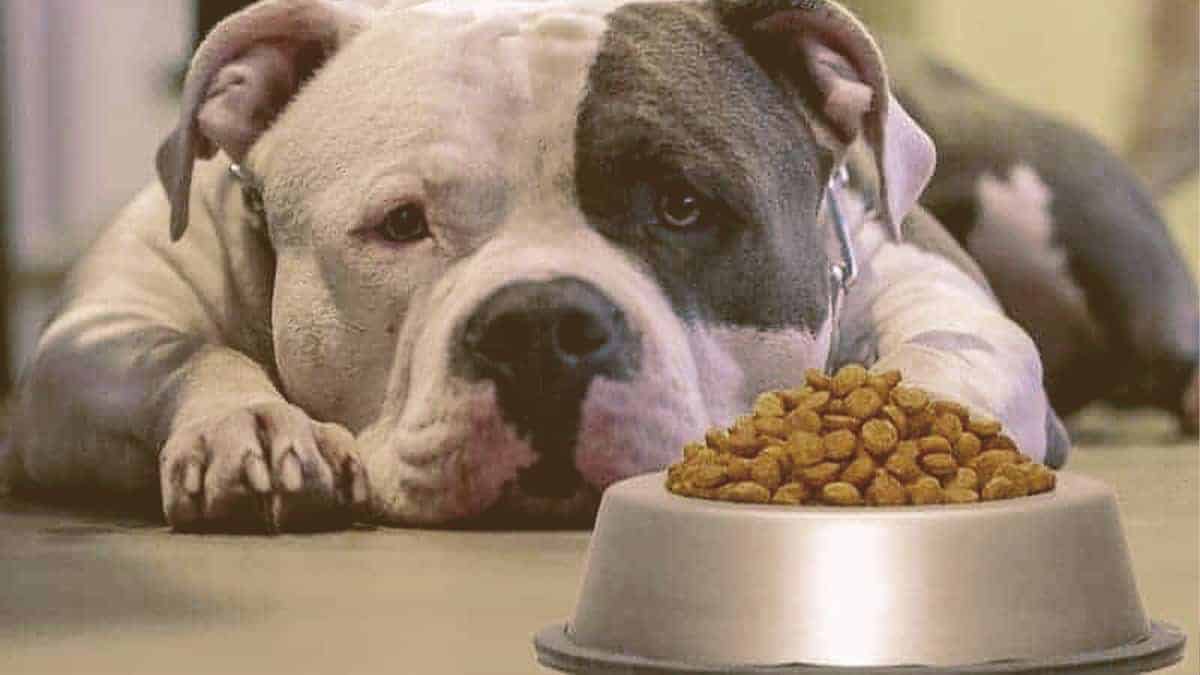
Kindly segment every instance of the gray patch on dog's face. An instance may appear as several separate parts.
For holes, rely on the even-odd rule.
[[[590,74],[576,134],[576,185],[580,206],[596,230],[643,262],[665,290],[677,314],[687,320],[764,329],[799,328],[815,334],[827,318],[829,285],[827,260],[816,216],[831,158],[814,140],[797,97],[784,81],[774,82],[733,35],[722,27],[709,4],[637,3],[615,9]],[[656,209],[663,197],[686,187],[700,196],[706,214],[692,227],[675,228],[662,223]]]

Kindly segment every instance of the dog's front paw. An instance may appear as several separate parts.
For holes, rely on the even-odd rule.
[[[163,449],[159,464],[164,513],[169,524],[178,531],[261,532],[330,530],[348,526],[368,500],[366,475],[356,454],[353,436],[341,426],[315,422],[298,408],[280,400],[245,406],[224,414],[189,423],[173,433]]]

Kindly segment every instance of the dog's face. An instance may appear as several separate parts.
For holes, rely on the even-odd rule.
[[[623,477],[660,469],[712,424],[729,424],[759,390],[796,383],[805,368],[823,365],[830,346],[830,292],[827,236],[816,223],[826,180],[841,149],[839,114],[812,84],[771,68],[788,50],[758,55],[732,27],[722,3],[468,3],[444,1],[376,16],[304,86],[242,159],[263,184],[270,238],[277,255],[272,322],[277,366],[286,396],[318,419],[342,422],[357,434],[379,518],[393,522],[438,523],[492,514],[566,521],[590,517],[604,488]]]

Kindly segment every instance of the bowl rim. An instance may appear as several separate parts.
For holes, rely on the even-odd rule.
[[[572,641],[570,625],[564,621],[541,629],[533,638],[537,660],[541,665],[564,672],[594,675],[661,675],[685,672],[700,675],[866,675],[873,673],[904,675],[1013,675],[1031,673],[1042,675],[1115,675],[1153,671],[1182,661],[1187,636],[1176,626],[1164,621],[1151,621],[1150,632],[1145,636],[1117,647],[1065,656],[1034,660],[1009,660],[952,666],[899,665],[895,666],[833,666],[799,663],[762,666],[733,664],[725,665],[695,664],[646,658],[581,646]]]

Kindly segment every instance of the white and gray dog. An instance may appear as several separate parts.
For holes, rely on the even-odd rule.
[[[265,0],[226,20],[201,45],[186,82],[181,124],[158,155],[161,183],[142,192],[82,260],[22,382],[5,470],[15,484],[66,494],[153,495],[176,530],[329,529],[361,517],[398,525],[587,521],[606,485],[663,467],[709,426],[729,423],[763,389],[795,384],[807,368],[862,360],[1001,420],[1028,455],[1060,466],[1069,444],[1049,401],[1037,344],[1001,305],[1037,305],[1059,326],[1076,300],[1118,353],[1152,352],[1163,339],[1121,332],[1141,309],[1124,307],[1113,322],[1087,305],[1089,287],[1064,260],[1050,205],[1056,166],[1097,173],[1039,146],[1055,142],[1089,162],[1113,160],[1082,140],[1021,117],[1000,103],[973,109],[953,101],[988,100],[950,72],[914,65],[912,102],[891,88],[878,45],[847,11],[824,0],[401,2],[376,10],[328,0]],[[932,198],[976,226],[956,232],[968,249],[999,250],[993,289],[948,231],[916,204],[934,172],[934,145],[922,126],[945,135],[953,167]],[[1181,359],[1168,372],[1195,367],[1195,342],[1153,352]],[[1088,199],[1134,182],[1106,171]],[[1095,227],[1140,228],[1110,208]],[[1091,354],[1069,334],[1058,362]],[[1161,334],[1184,310],[1171,309],[1148,333]],[[1004,135],[1020,145],[1006,161]],[[1104,284],[1101,299],[1126,296]]]

